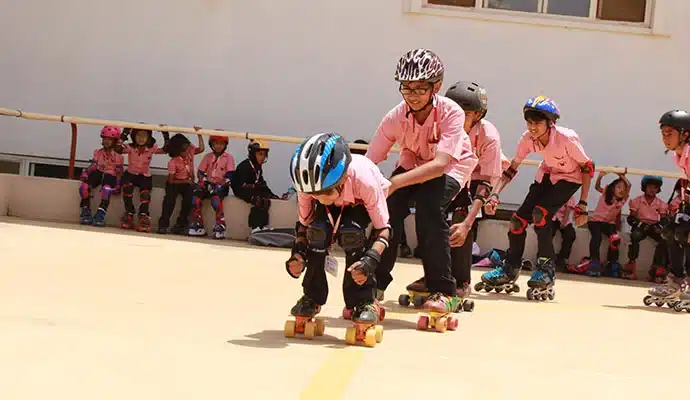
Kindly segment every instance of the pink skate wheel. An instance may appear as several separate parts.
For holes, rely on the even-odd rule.
[[[448,322],[448,330],[453,331],[457,330],[457,329],[459,325],[459,321],[457,318],[453,317],[449,317]]]
[[[353,310],[345,307],[342,314],[343,319],[350,320],[352,319],[352,316]]]
[[[419,318],[417,322],[417,329],[421,330],[425,330],[428,329],[429,323],[429,317],[427,316],[421,315],[423,316],[419,316]]]

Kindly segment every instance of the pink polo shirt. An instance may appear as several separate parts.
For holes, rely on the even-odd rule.
[[[371,141],[366,156],[376,164],[386,159],[389,151],[396,142],[400,147],[401,153],[398,165],[408,170],[422,165],[434,159],[437,151],[445,153],[451,157],[451,161],[443,172],[456,179],[462,188],[469,180],[471,174],[478,162],[477,156],[473,153],[469,137],[464,130],[464,112],[457,103],[445,97],[436,95],[434,99],[434,108],[423,125],[419,125],[412,115],[407,116],[410,107],[403,101],[395,107],[384,117]],[[439,143],[434,143],[436,135]]]
[[[546,146],[542,146],[538,139],[533,139],[528,130],[523,134],[518,144],[515,159],[521,162],[531,153],[537,153],[542,155],[544,159],[539,165],[536,176],[536,181],[541,182],[544,174],[549,173],[551,182],[555,183],[560,180],[581,184],[582,182],[582,173],[579,166],[591,160],[586,154],[580,143],[579,137],[575,131],[563,127],[557,126],[551,130],[549,141]]]
[[[142,175],[147,177],[150,176],[150,166],[152,157],[159,149],[155,143],[151,148],[146,146],[136,147],[126,144],[123,147],[123,153],[128,154],[128,164],[127,171],[134,175]]]
[[[171,158],[168,164],[168,174],[173,176],[176,179],[183,180],[187,180],[191,177],[193,177],[193,167],[190,167],[190,163],[181,156],[177,157]]]
[[[351,162],[346,173],[340,198],[333,203],[337,206],[343,206],[363,204],[367,211],[375,229],[381,229],[389,227],[389,214],[387,206],[387,194],[390,183],[381,173],[374,163],[362,155],[353,154]],[[308,225],[312,222],[315,199],[311,195],[298,192],[298,216],[301,224]]]
[[[675,215],[679,210],[681,202],[681,197],[680,195],[676,195],[668,205],[668,210],[670,215]]]
[[[194,161],[195,153],[198,147],[192,144],[190,144],[187,149],[182,155],[183,158],[187,164],[187,168],[188,168],[192,176],[193,181],[194,179],[194,174],[195,170],[194,165]]]
[[[649,224],[655,224],[659,222],[661,217],[667,213],[668,209],[668,205],[656,195],[650,203],[643,194],[631,200],[629,204],[630,213],[636,213],[638,219],[642,222]]]
[[[225,182],[227,172],[235,170],[235,162],[233,157],[229,153],[225,152],[220,157],[216,157],[215,153],[209,153],[203,158],[198,168],[199,171],[205,171],[207,178],[211,183],[218,185],[226,183]]]
[[[577,206],[577,202],[573,196],[560,208],[554,216],[552,220],[559,222],[561,226],[567,226],[571,221],[572,212],[568,213],[566,212],[569,210],[571,211]]]
[[[472,180],[483,180],[490,181],[501,177],[503,171],[502,164],[502,158],[501,141],[499,133],[496,127],[489,121],[482,119],[468,133],[473,150],[478,158],[478,164],[472,174]]]
[[[683,153],[680,155],[673,153],[674,159],[676,164],[681,170],[685,175],[685,179],[690,179],[690,145],[686,145],[683,150]]]
[[[124,162],[124,157],[120,154],[111,149],[112,150],[106,150],[102,148],[94,151],[93,155],[93,159],[97,165],[97,169],[103,173],[111,175],[116,176],[119,171],[123,168]]]
[[[589,219],[596,222],[602,222],[612,224],[616,224],[617,220],[621,213],[622,208],[626,202],[626,199],[618,201],[614,198],[611,205],[606,204],[605,195],[602,194],[599,199],[596,207],[593,214]]]

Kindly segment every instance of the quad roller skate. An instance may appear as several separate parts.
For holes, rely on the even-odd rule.
[[[537,269],[536,269],[528,282],[527,299],[539,301],[552,300],[555,298],[555,292],[554,288],[555,278],[555,272],[552,263],[552,259],[541,257],[537,261]]]
[[[654,304],[658,307],[662,307],[667,304],[669,308],[673,308],[681,302],[681,298],[687,289],[687,283],[685,278],[676,278],[670,273],[667,278],[667,282],[665,284],[652,288],[648,291],[648,295],[643,298],[643,303],[647,306]]]
[[[297,333],[305,335],[304,337],[311,340],[316,336],[323,336],[325,329],[324,321],[314,317],[320,312],[321,306],[317,304],[307,296],[303,295],[298,301],[296,305],[291,310],[291,315],[295,317],[295,320],[289,320],[285,322],[284,333],[285,337],[294,338]]]
[[[601,262],[597,260],[592,260],[589,264],[587,269],[585,273],[587,276],[594,277],[598,277],[602,276],[603,271],[602,267]]]
[[[620,269],[620,277],[624,279],[635,280],[637,280],[636,271],[636,265],[635,261],[631,260]]]
[[[219,223],[218,223],[214,226],[213,231],[213,238],[216,239],[225,239],[225,236],[226,228],[225,224]]]
[[[374,347],[382,341],[383,331],[383,326],[377,324],[382,321],[385,314],[384,310],[377,301],[371,301],[355,307],[352,316],[353,326],[346,329],[345,340],[348,345],[354,345],[361,341],[367,347]]]
[[[105,222],[106,212],[103,208],[99,208],[93,218],[93,225],[99,227],[103,227],[105,226]]]
[[[485,273],[481,277],[482,281],[474,285],[474,290],[478,292],[484,290],[488,293],[493,290],[497,293],[500,293],[505,290],[506,294],[515,293],[520,293],[520,287],[515,283],[519,276],[519,270],[508,267],[505,264]],[[515,271],[509,274],[509,270]]]
[[[120,220],[120,228],[123,229],[128,230],[133,228],[134,226],[133,218],[133,214],[127,213],[125,212],[122,216]]]
[[[430,295],[430,293],[426,287],[424,278],[423,277],[406,286],[407,294],[401,294],[398,299],[398,303],[404,307],[408,307],[411,303],[415,309],[421,309],[424,305]],[[467,311],[470,312],[474,310],[474,302],[467,298],[470,292],[468,284],[465,284],[457,289],[458,297],[462,300],[459,308],[457,312]]]
[[[206,236],[207,233],[205,227],[199,222],[194,222],[190,224],[188,231],[188,235],[191,236],[196,236],[200,237],[202,236]]]
[[[381,289],[377,289],[376,294],[376,303],[379,305],[380,311],[379,321],[383,321],[385,316],[385,309],[380,304],[384,298],[384,290]],[[352,319],[353,309],[348,308],[344,307],[342,315],[343,319],[350,320]]]
[[[424,309],[426,313],[419,316],[417,323],[417,330],[425,330],[432,328],[441,334],[447,330],[455,331],[458,327],[459,323],[458,319],[450,314],[457,312],[462,306],[463,302],[459,297],[453,296],[447,296],[440,293],[434,293],[429,296],[424,304]]]
[[[151,226],[151,219],[149,215],[147,214],[142,214],[140,213],[139,215],[137,231],[142,232],[150,232]]]
[[[93,223],[93,219],[90,208],[88,207],[82,207],[80,213],[80,224],[83,225],[92,225]]]
[[[622,272],[621,274],[622,266],[617,262],[607,262],[604,268],[604,276],[617,278],[621,277]]]
[[[568,271],[567,272],[580,275],[585,274],[589,268],[591,261],[589,257],[585,257],[576,265],[570,265],[567,267]]]

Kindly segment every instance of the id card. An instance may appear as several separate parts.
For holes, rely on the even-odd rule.
[[[326,257],[325,264],[325,270],[330,274],[335,277],[337,277],[338,273],[338,263],[335,257],[329,255]]]

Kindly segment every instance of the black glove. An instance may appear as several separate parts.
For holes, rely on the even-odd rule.
[[[630,214],[627,218],[627,222],[630,226],[630,227],[634,229],[638,227],[640,224],[640,223],[639,219],[636,218],[631,215]]]
[[[373,249],[369,249],[365,254],[360,260],[360,265],[355,268],[363,273],[367,276],[373,274],[376,270],[379,264],[381,259],[381,255]]]
[[[293,245],[290,259],[285,262],[286,270],[291,277],[297,279],[299,276],[295,276],[290,272],[289,267],[290,262],[298,260],[296,256],[298,253],[306,264],[307,258],[308,243],[304,234],[298,235]],[[301,241],[300,238],[304,238]]]

